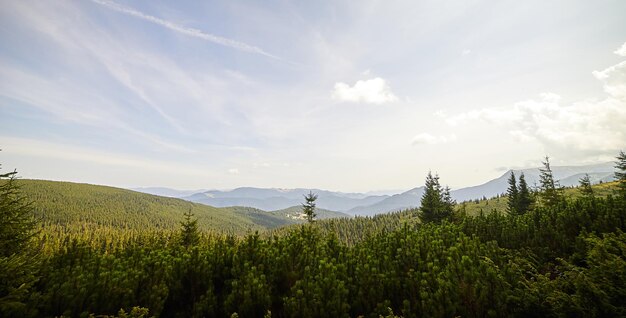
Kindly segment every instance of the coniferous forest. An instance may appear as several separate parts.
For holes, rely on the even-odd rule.
[[[626,156],[622,151],[617,158],[615,178],[609,195],[595,193],[588,179],[583,178],[576,197],[567,197],[552,176],[548,159],[544,163],[541,182],[537,189],[529,189],[522,176],[511,175],[507,192],[507,212],[487,211],[471,215],[450,199],[448,188],[440,185],[438,175],[428,174],[421,208],[372,217],[344,219],[314,220],[314,193],[306,199],[310,223],[252,232],[242,235],[198,228],[198,219],[191,210],[185,211],[183,221],[175,228],[124,229],[107,224],[110,230],[65,232],[58,230],[59,224],[43,223],[32,212],[37,199],[24,195],[14,172],[0,175],[0,317],[13,317],[396,317],[626,317]]]

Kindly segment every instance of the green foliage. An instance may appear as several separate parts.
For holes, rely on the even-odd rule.
[[[507,190],[508,201],[507,212],[510,214],[521,214],[519,210],[520,201],[520,197],[518,188],[514,172],[511,170],[510,176],[508,180],[509,187]]]
[[[615,179],[617,180],[619,189],[618,195],[623,199],[626,200],[626,153],[623,152],[625,151],[621,151],[616,158],[617,159],[615,167],[617,169],[615,173]]]
[[[368,317],[391,316],[413,317],[560,316],[591,316],[618,317],[624,314],[626,244],[626,215],[619,202],[611,197],[590,199],[581,197],[553,207],[539,206],[522,215],[489,214],[461,219],[456,223],[420,223],[415,210],[368,218],[322,220],[310,225],[298,225],[272,233],[248,235],[244,237],[201,234],[196,246],[182,247],[174,238],[155,232],[99,240],[107,244],[96,244],[91,237],[79,237],[44,244],[59,244],[56,248],[49,249],[38,272],[37,295],[27,304],[42,316],[120,315],[119,308],[143,307],[152,315],[168,317],[263,317],[269,314],[278,317]]]
[[[439,176],[437,175],[433,176],[431,172],[429,172],[426,178],[425,185],[425,191],[421,199],[421,206],[420,208],[421,212],[420,217],[423,223],[431,223],[429,222],[439,223],[451,217],[454,211],[454,203],[450,195],[450,190],[448,187],[442,188],[439,182]]]
[[[37,218],[41,219],[45,228],[72,233],[82,233],[87,229],[91,230],[108,229],[121,229],[139,232],[147,230],[177,230],[184,219],[184,214],[190,210],[197,217],[199,230],[241,234],[295,223],[295,221],[279,215],[275,215],[252,208],[240,207],[218,208],[177,199],[162,197],[111,187],[65,182],[34,180],[20,180],[22,194],[32,201],[32,208]]]
[[[309,223],[312,223],[316,217],[316,213],[315,211],[316,207],[315,200],[316,202],[318,196],[310,191],[309,194],[308,194],[304,196],[306,202],[302,204],[302,211],[306,218]]]
[[[197,219],[192,219],[194,216],[190,208],[190,210],[184,214],[184,221],[181,222],[181,245],[188,247],[196,245],[199,241],[200,237],[198,230]]]
[[[549,161],[549,157],[545,157],[545,161],[542,163],[544,167],[540,169],[540,190],[539,195],[541,202],[544,206],[554,206],[558,204],[563,201],[562,189],[554,179],[550,165]]]
[[[33,275],[37,260],[35,256],[36,250],[30,243],[34,233],[35,222],[33,218],[31,205],[22,194],[16,179],[16,172],[0,174],[0,316],[8,317],[17,316],[15,317],[31,315],[29,309],[24,302],[31,292],[31,288],[37,278]]]
[[[590,198],[594,197],[593,188],[592,189],[590,178],[588,174],[585,174],[579,181],[579,189],[582,195],[586,197]]]
[[[531,192],[528,186],[523,173],[521,173],[519,180],[518,196],[517,203],[517,210],[516,208],[518,214],[524,214],[530,210],[532,206],[533,200]]]

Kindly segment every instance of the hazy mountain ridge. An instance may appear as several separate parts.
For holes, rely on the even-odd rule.
[[[296,188],[298,189],[280,189],[243,187],[228,191],[213,190],[195,194],[182,198],[190,201],[209,205],[217,207],[240,206],[250,206],[268,211],[280,210],[299,205],[303,202],[304,195],[311,191],[318,195],[316,203],[318,208],[334,211],[345,212],[357,206],[361,206],[371,205],[381,201],[389,197],[388,195],[369,195],[362,193],[352,193],[334,192],[325,190]]]
[[[207,191],[202,189],[194,190],[180,190],[171,188],[163,187],[138,187],[136,188],[132,188],[128,189],[138,192],[149,194],[166,197],[177,198],[181,198],[192,195],[197,193]]]
[[[506,192],[508,185],[508,180],[512,170],[518,179],[523,172],[527,183],[530,187],[534,187],[539,184],[540,167],[524,169],[509,170],[503,174],[498,178],[494,179],[480,185],[458,189],[451,191],[452,198],[459,202],[469,200],[485,197],[489,198]],[[578,185],[578,181],[585,173],[589,174],[592,183],[605,182],[612,181],[614,172],[614,162],[608,162],[599,164],[580,166],[552,166],[551,168],[555,180],[558,180],[561,186],[573,186]]]
[[[404,192],[391,195],[369,195],[369,193],[347,193],[305,188],[287,189],[242,187],[228,191],[212,190],[194,194],[181,198],[194,202],[201,203],[217,207],[242,206],[249,206],[268,211],[280,210],[300,205],[303,201],[303,196],[311,191],[318,195],[317,206],[321,209],[343,212],[352,215],[371,215],[417,207],[423,192],[423,187],[417,187]],[[492,197],[505,192],[508,187],[507,179],[513,170],[518,178],[520,174],[524,173],[527,183],[532,187],[539,182],[540,167],[533,168],[509,170],[497,178],[479,185],[452,190],[450,195],[458,202],[486,197]],[[578,184],[578,180],[587,173],[593,183],[613,181],[614,165],[613,161],[599,164],[579,166],[551,166],[555,178],[563,186],[574,186]],[[442,180],[443,185],[447,182]]]

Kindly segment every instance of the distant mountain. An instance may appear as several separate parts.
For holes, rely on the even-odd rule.
[[[244,206],[251,207],[266,211],[274,211],[288,209],[301,204],[304,200],[304,195],[311,191],[318,194],[317,207],[326,210],[343,212],[352,215],[371,215],[401,210],[418,206],[424,190],[421,186],[402,193],[381,191],[362,193],[346,193],[315,189],[285,189],[242,187],[227,191],[211,190],[180,197],[186,200],[218,207]],[[560,181],[561,186],[574,186],[578,184],[578,180],[587,172],[590,176],[592,183],[613,181],[614,163],[610,162],[600,164],[580,166],[552,166],[554,178]],[[451,191],[451,195],[457,202],[495,196],[506,192],[508,186],[507,182],[511,169],[497,178],[480,185],[458,189]],[[513,170],[518,178],[523,171],[528,184],[532,187],[539,182],[540,168],[529,168],[531,169]],[[143,188],[163,195],[178,196],[184,192],[165,188]]]
[[[511,171],[513,171],[518,179],[523,172],[528,185],[532,187],[539,184],[540,168],[529,168],[531,169],[513,170],[509,170],[498,178],[477,186],[469,187],[451,191],[452,198],[459,202],[469,200],[485,197],[489,198],[506,192],[508,185],[507,181],[510,175]],[[555,180],[559,180],[560,186],[573,186],[578,185],[578,181],[585,173],[589,173],[592,183],[613,181],[614,163],[610,162],[600,164],[580,166],[555,166],[551,167]]]
[[[268,211],[272,211],[284,209],[300,205],[304,200],[304,195],[311,191],[318,195],[316,203],[318,208],[334,211],[346,211],[357,206],[364,205],[371,205],[390,197],[386,195],[369,195],[361,193],[351,193],[335,192],[317,189],[276,189],[243,187],[228,191],[213,190],[195,194],[182,198],[190,201],[218,207],[239,206],[249,206]]]
[[[202,192],[207,190],[180,190],[162,187],[140,187],[138,188],[131,188],[130,190],[159,196],[177,198],[182,198],[197,193]]]
[[[405,192],[391,196],[381,201],[371,205],[355,207],[346,212],[352,215],[368,216],[382,213],[386,213],[405,209],[419,206],[420,199],[424,192],[424,186],[415,188]]]
[[[609,182],[613,180],[614,168],[614,163],[609,162],[600,164],[580,166],[555,166],[551,167],[555,179],[563,186],[577,186],[579,180],[585,173],[589,174],[592,183]],[[352,215],[371,215],[401,210],[409,208],[418,207],[424,190],[422,186],[403,193],[392,196],[372,205],[355,207],[346,212]],[[489,198],[506,192],[508,187],[508,180],[511,169],[498,178],[477,186],[463,188],[451,191],[452,198],[459,202],[485,197]],[[529,168],[531,169],[513,170],[518,178],[523,171],[526,181],[531,187],[539,183],[540,172],[539,168]]]

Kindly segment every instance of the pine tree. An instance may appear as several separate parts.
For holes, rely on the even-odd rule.
[[[29,290],[36,281],[34,274],[36,262],[34,247],[30,246],[31,239],[35,235],[34,228],[36,224],[32,212],[31,203],[20,193],[20,188],[16,182],[16,171],[0,174],[0,316],[10,317],[15,316],[26,316],[28,309],[23,300],[28,296]]]
[[[550,165],[549,161],[549,157],[546,156],[544,162],[541,162],[545,167],[540,169],[540,193],[541,203],[545,206],[554,206],[563,200],[562,193],[561,194],[562,189],[554,179],[552,171]]]
[[[428,223],[433,222],[438,223],[445,219],[450,217],[453,213],[454,202],[451,198],[448,186],[444,190],[440,184],[438,175],[433,176],[431,172],[429,172],[426,179],[425,186],[425,191],[421,198],[420,217],[423,223]]]
[[[590,178],[588,174],[584,174],[586,175],[579,179],[579,189],[583,196],[588,198],[592,198],[594,195],[593,190],[591,186],[591,183]]]
[[[189,211],[183,214],[185,219],[181,223],[181,241],[182,245],[187,247],[196,245],[200,239],[200,235],[198,230],[197,219],[192,219],[194,215],[190,207]]]
[[[626,199],[626,153],[623,152],[625,151],[621,151],[616,158],[617,159],[615,167],[618,171],[615,171],[615,178],[618,183],[618,190],[621,198]]]
[[[517,211],[519,215],[524,214],[530,210],[533,201],[530,190],[528,186],[523,173],[521,173],[519,179],[519,184],[517,206]]]
[[[305,201],[306,202],[302,204],[302,210],[305,215],[308,222],[311,223],[315,220],[316,216],[316,214],[315,210],[316,206],[315,202],[318,196],[310,191],[308,195],[304,195]]]
[[[517,184],[514,172],[511,170],[510,176],[508,180],[509,187],[507,190],[508,199],[507,208],[507,212],[510,214],[520,214],[519,210],[519,193]]]
[[[442,214],[446,216],[447,217],[451,216],[454,212],[454,207],[456,203],[452,198],[450,193],[450,189],[447,185],[443,190],[442,197]]]

